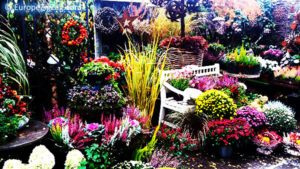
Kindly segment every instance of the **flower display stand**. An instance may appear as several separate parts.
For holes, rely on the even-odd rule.
[[[165,116],[165,109],[167,109],[182,113],[186,113],[190,110],[192,110],[196,107],[193,105],[189,105],[187,102],[190,96],[187,92],[179,90],[170,85],[167,81],[174,73],[179,72],[183,72],[185,71],[184,67],[183,69],[179,69],[173,70],[163,71],[161,81],[162,87],[160,92],[161,100],[161,104],[159,116],[159,123],[165,122],[164,123],[171,127],[176,127],[172,124],[164,121],[163,120]],[[214,64],[216,65],[208,66],[201,67],[195,66],[189,70],[191,70],[193,75],[197,77],[206,76],[219,76],[220,74],[220,68],[219,64]],[[177,101],[172,98],[167,98],[167,94],[168,92],[172,92],[179,95],[183,96],[185,98],[181,101]]]
[[[238,78],[247,79],[253,79],[261,77],[260,76],[260,74],[249,75],[247,74],[239,74],[229,73],[223,70],[222,69],[223,74],[229,76]]]
[[[10,150],[12,149],[25,147],[33,144],[41,140],[45,137],[49,130],[46,124],[43,123],[39,121],[34,120],[30,120],[28,124],[21,129],[20,129],[18,133],[18,137],[15,138],[9,141],[5,144],[4,145],[0,145],[0,151]]]

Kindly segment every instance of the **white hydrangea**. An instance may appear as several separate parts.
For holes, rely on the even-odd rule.
[[[68,153],[66,158],[65,165],[65,169],[78,169],[76,168],[80,167],[80,163],[83,161],[85,161],[85,157],[84,156],[79,150],[75,149],[74,149]]]
[[[54,167],[55,163],[55,158],[53,154],[43,145],[38,145],[40,146],[35,147],[32,152],[29,159],[29,166],[33,168],[30,169],[52,169]]]
[[[279,63],[277,61],[267,60],[269,59],[264,59],[261,57],[256,57],[257,59],[261,64],[261,66],[262,68],[267,70],[268,69],[272,70],[270,71],[275,71],[280,69]]]
[[[26,166],[23,164],[22,163],[20,160],[12,159],[8,159],[10,160],[5,161],[4,165],[2,169],[26,169]]]

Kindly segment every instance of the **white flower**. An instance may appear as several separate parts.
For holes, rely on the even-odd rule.
[[[6,161],[5,162],[3,168],[4,169],[26,169],[24,164],[21,164],[23,163],[19,160],[14,159],[10,159]]]
[[[66,158],[65,165],[65,169],[77,169],[80,165],[81,162],[86,160],[85,159],[84,156],[79,150],[74,149],[68,153]]]
[[[40,146],[35,147],[32,152],[29,158],[29,166],[34,167],[36,169],[52,169],[54,167],[55,163],[55,158],[53,154],[43,145],[38,145]]]

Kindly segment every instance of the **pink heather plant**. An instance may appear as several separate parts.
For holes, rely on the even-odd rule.
[[[162,149],[159,149],[154,151],[151,157],[151,159],[148,159],[148,163],[152,164],[150,165],[156,168],[162,168],[166,167],[171,168],[178,168],[178,166],[182,163],[175,157],[174,157],[167,152]]]
[[[111,116],[111,114],[108,118],[104,118],[103,114],[101,117],[101,124],[105,126],[104,136],[103,140],[105,143],[110,142],[111,138],[115,133],[116,129],[118,129],[122,124],[122,119],[117,119],[115,115]]]
[[[129,106],[125,108],[123,108],[123,112],[124,116],[128,116],[131,120],[137,120],[143,129],[144,128],[145,128],[148,123],[146,122],[150,119],[149,116],[147,116],[145,112],[140,112],[140,110],[134,106],[131,107]]]
[[[71,139],[71,143],[73,147],[79,149],[83,149],[89,145],[89,143],[93,141],[95,139],[91,138],[88,138],[88,133],[85,132],[85,126],[81,119],[80,119],[79,115],[75,115],[74,118],[70,119],[68,125],[68,132]]]
[[[69,108],[64,109],[63,107],[59,108],[57,104],[51,109],[53,110],[47,111],[44,109],[44,117],[43,121],[46,123],[47,123],[51,122],[49,121],[58,117],[63,117],[67,119],[71,119],[70,118],[71,113]]]
[[[204,92],[208,90],[213,89],[215,85],[215,83],[213,79],[209,77],[197,77],[191,80],[190,81],[189,83],[192,88],[195,88],[202,91],[203,92]]]

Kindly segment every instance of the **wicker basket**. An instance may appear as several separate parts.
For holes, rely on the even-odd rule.
[[[172,47],[168,49],[168,51],[166,61],[166,67],[168,67],[171,69],[179,69],[185,66],[190,65],[196,65],[201,67],[202,66],[204,53],[203,51],[197,54],[196,54],[193,52],[188,51],[184,49],[181,49]],[[163,48],[164,52],[166,51],[166,48]]]

